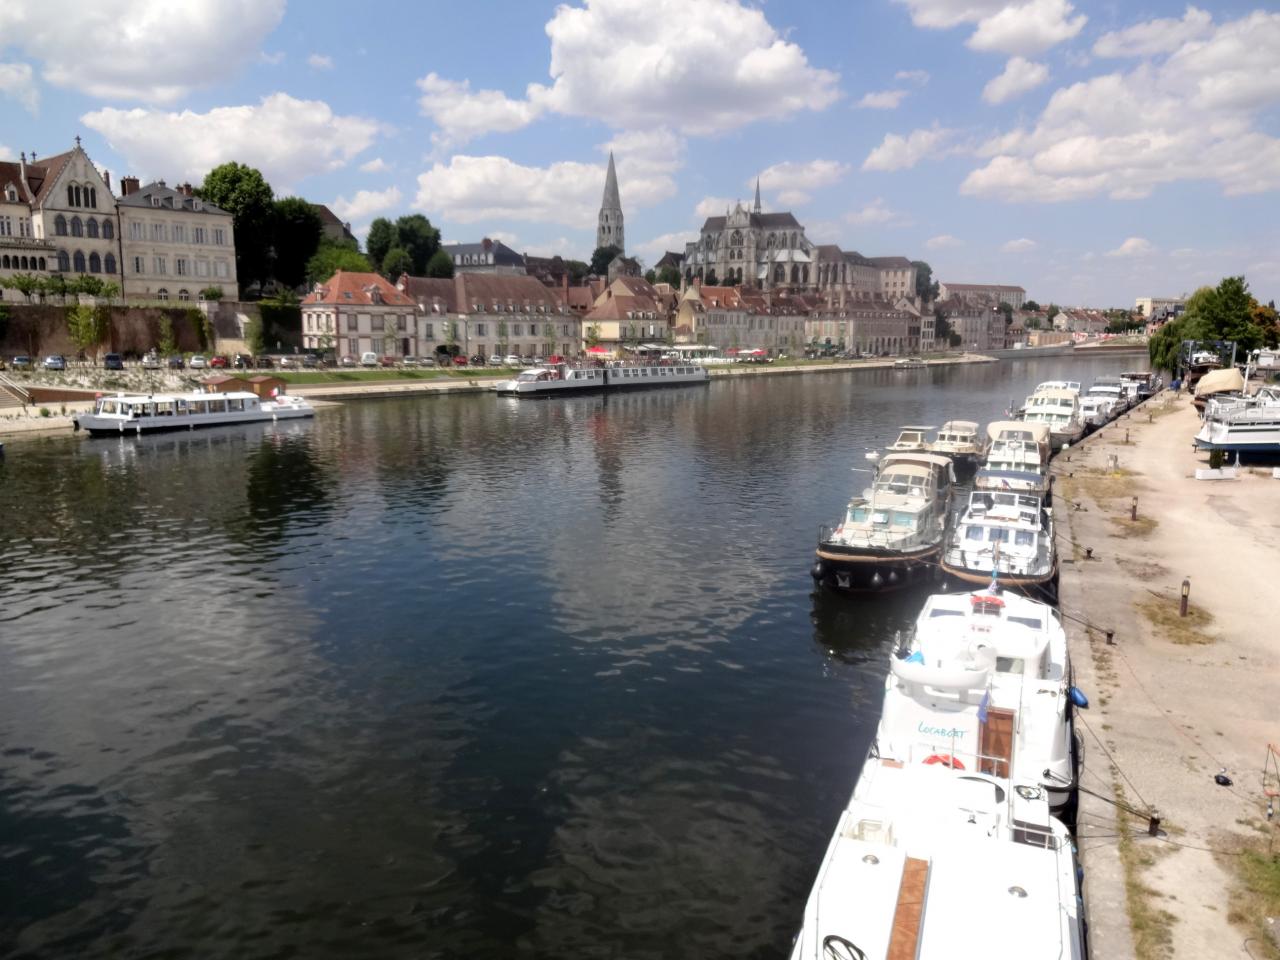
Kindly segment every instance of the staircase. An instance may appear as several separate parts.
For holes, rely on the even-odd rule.
[[[26,390],[2,374],[0,374],[0,412],[15,412],[31,402],[30,396]]]

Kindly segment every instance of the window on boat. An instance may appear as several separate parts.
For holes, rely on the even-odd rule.
[[[1042,622],[1039,618],[1015,616],[1007,616],[1008,622],[1015,623],[1029,627],[1035,630],[1040,630],[1042,627]]]
[[[992,527],[988,531],[988,542],[1007,542],[1009,531],[1005,529]]]
[[[998,673],[1002,673],[1020,675],[1024,672],[1024,662],[1022,658],[1000,657],[996,657],[996,669]]]
[[[1015,531],[1015,544],[1019,546],[1030,546],[1034,544],[1035,537],[1033,532],[1029,531]]]
[[[118,411],[118,406],[115,400],[107,400],[101,402],[101,412],[107,414],[116,414]]]
[[[900,511],[893,512],[893,526],[898,527],[911,529],[915,526],[913,514]]]
[[[875,525],[880,526],[888,525],[890,517],[888,512],[882,512],[878,511],[873,514],[872,521]]]
[[[850,516],[851,521],[857,523],[861,523],[866,521],[868,517],[868,510],[864,507],[856,507],[851,511]]]
[[[982,542],[983,538],[983,528],[980,526],[968,526],[965,532],[965,538],[967,541]]]

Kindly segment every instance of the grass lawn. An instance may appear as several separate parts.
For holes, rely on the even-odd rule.
[[[469,366],[445,370],[431,368],[390,370],[376,369],[370,370],[350,369],[318,370],[271,370],[262,372],[296,384],[408,382],[423,380],[456,379],[472,379],[502,377],[511,377],[512,371],[507,368],[473,367]]]

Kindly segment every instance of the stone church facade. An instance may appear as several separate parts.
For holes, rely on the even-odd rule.
[[[710,217],[705,220],[698,240],[687,244],[684,259],[684,273],[686,282],[700,281],[712,285],[723,283],[753,286],[764,289],[786,286],[795,288],[812,286],[815,281],[813,252],[814,247],[805,236],[804,228],[790,212],[763,213],[757,184],[754,206],[749,211],[739,203],[722,217]]]

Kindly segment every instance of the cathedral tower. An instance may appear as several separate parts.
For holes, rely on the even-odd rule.
[[[601,208],[598,219],[596,247],[615,246],[625,254],[625,244],[624,221],[613,155],[611,151],[609,161]]]

